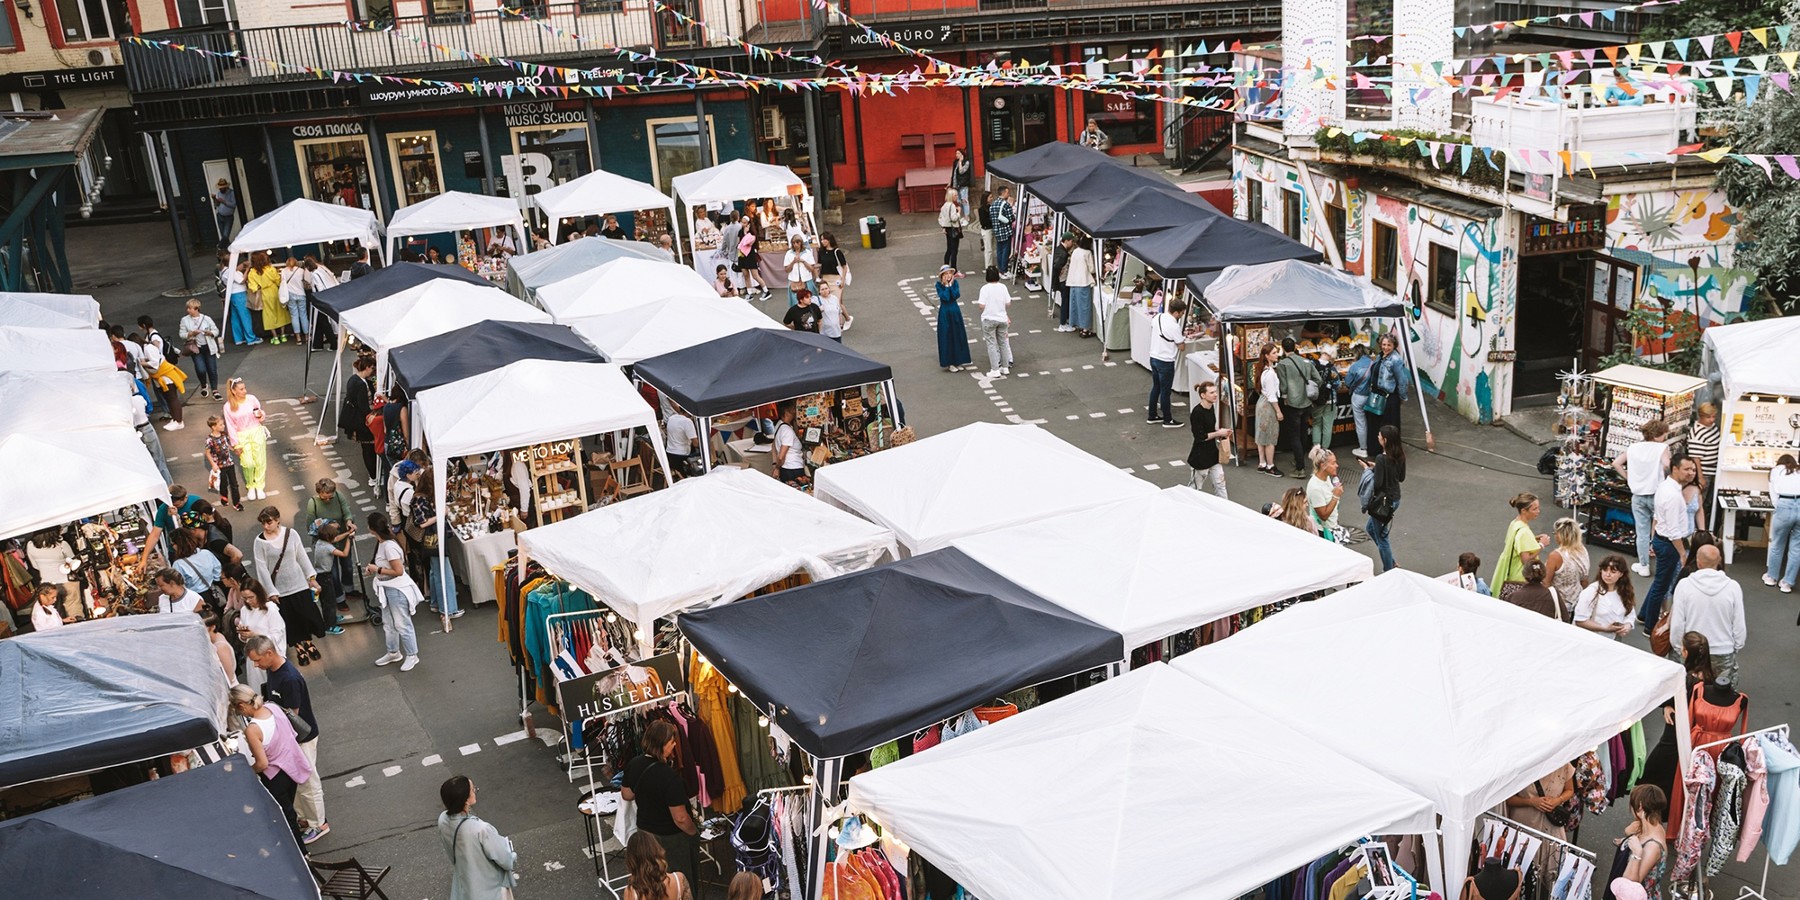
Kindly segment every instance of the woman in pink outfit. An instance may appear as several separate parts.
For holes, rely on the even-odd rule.
[[[264,411],[257,396],[248,393],[244,380],[234,376],[228,381],[223,413],[227,434],[238,457],[244,479],[245,500],[259,500],[265,497],[268,431],[264,423]]]

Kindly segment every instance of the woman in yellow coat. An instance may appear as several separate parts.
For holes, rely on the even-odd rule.
[[[280,295],[281,271],[272,265],[266,251],[256,251],[251,256],[250,270],[245,277],[249,293],[261,298],[261,317],[264,330],[270,334],[270,343],[283,343],[283,334],[290,324],[290,317]]]

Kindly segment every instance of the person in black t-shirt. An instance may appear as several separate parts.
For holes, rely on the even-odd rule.
[[[1187,459],[1190,470],[1190,487],[1199,490],[1208,485],[1220,499],[1227,499],[1222,457],[1218,440],[1231,437],[1231,429],[1221,426],[1218,420],[1218,405],[1219,397],[1217,383],[1208,381],[1197,388],[1198,404],[1190,410],[1189,423],[1193,436],[1193,444]]]
[[[819,333],[821,316],[819,307],[812,302],[812,293],[804,288],[796,293],[796,305],[788,310],[783,319],[784,323],[789,329]]]
[[[637,829],[654,835],[664,848],[670,872],[681,872],[691,885],[695,878],[694,836],[698,831],[696,821],[688,806],[689,795],[684,781],[670,762],[677,756],[678,740],[675,725],[665,720],[657,720],[646,725],[642,740],[642,753],[627,764],[622,781],[622,799],[637,803]]]

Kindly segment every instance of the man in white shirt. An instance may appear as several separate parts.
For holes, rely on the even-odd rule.
[[[773,437],[772,454],[776,475],[782,482],[798,487],[806,474],[803,447],[795,425],[796,409],[792,404],[779,407],[780,422]]]
[[[1010,319],[1008,308],[1012,300],[1006,286],[1001,282],[999,269],[995,266],[988,266],[985,272],[985,282],[978,295],[977,302],[982,310],[979,325],[990,363],[990,368],[986,375],[990,379],[1008,375],[1013,361],[1009,333]]]
[[[156,573],[154,581],[158,594],[158,611],[164,613],[196,613],[202,602],[201,596],[188,587],[179,572],[172,568],[163,568]]]
[[[1652,548],[1655,558],[1655,575],[1640,613],[1640,621],[1647,629],[1655,627],[1664,600],[1673,588],[1687,552],[1687,539],[1694,530],[1694,517],[1689,511],[1682,490],[1696,478],[1696,466],[1691,456],[1680,455],[1672,457],[1669,476],[1662,481],[1654,495]]]
[[[672,413],[666,416],[665,426],[666,451],[668,455],[673,478],[677,480],[685,477],[689,461],[696,449],[698,440],[696,425],[692,419],[682,413]]]
[[[1631,509],[1635,525],[1637,561],[1632,570],[1640,576],[1649,576],[1650,551],[1653,533],[1652,526],[1654,496],[1670,465],[1670,451],[1665,441],[1667,429],[1662,421],[1650,421],[1642,429],[1643,440],[1631,444],[1613,463],[1615,470],[1626,479],[1632,495]]]
[[[1150,363],[1152,382],[1147,405],[1147,424],[1160,424],[1166,428],[1179,428],[1184,424],[1172,417],[1172,395],[1178,351],[1184,344],[1184,334],[1180,319],[1187,309],[1184,299],[1178,297],[1169,301],[1165,310],[1157,314],[1150,323]]]
[[[1696,552],[1697,569],[1682,580],[1673,593],[1670,612],[1670,631],[1673,656],[1683,652],[1680,637],[1692,631],[1704,635],[1709,643],[1715,678],[1736,685],[1738,672],[1738,654],[1745,645],[1746,629],[1742,589],[1722,571],[1722,557],[1718,546],[1705,545]]]

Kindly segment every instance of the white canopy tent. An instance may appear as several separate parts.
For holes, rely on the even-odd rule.
[[[665,260],[659,261],[626,257],[607,262],[589,271],[537,289],[537,300],[556,322],[566,324],[578,319],[610,313],[677,295],[718,297],[713,285],[687,266]]]
[[[690,347],[753,328],[781,329],[783,325],[740,300],[720,298],[710,293],[703,296],[673,296],[609,313],[573,320],[568,323],[582,338],[606,355],[611,362],[622,366]]]
[[[1432,800],[1443,821],[1436,889],[1462,884],[1477,817],[1521,789],[1618,733],[1672,697],[1676,703],[1679,759],[1689,758],[1688,715],[1682,666],[1633,647],[1405,570],[1393,570],[1321,602],[1296,606],[1229,639],[1197,649],[1173,662],[1176,669],[1270,714],[1313,740]],[[1391,708],[1370,691],[1373,685],[1404,685],[1407,699],[1402,708]]]
[[[412,402],[415,441],[422,439],[433,461],[437,509],[446,509],[447,473],[445,461],[453,457],[522,448],[538,443],[646,428],[664,472],[671,471],[655,412],[617,366],[601,363],[525,359],[486,373],[419,392]],[[437,521],[440,564],[444,563],[443,517]]]
[[[348,335],[353,334],[376,352],[377,360],[377,384],[387,384],[387,356],[392,348],[490,320],[530,322],[549,322],[548,314],[521,301],[500,289],[457,280],[435,279],[385,298],[343,312],[340,317],[340,335],[333,368],[334,382],[341,371],[341,360]]]
[[[9,475],[0,481],[0,537],[18,536],[83,518],[166,497],[168,486],[136,431],[129,426],[92,428],[68,432],[10,433],[0,437],[0,469]]]
[[[674,200],[651,185],[602,170],[597,170],[534,195],[533,200],[549,219],[549,242],[557,244],[561,219],[583,216],[667,208],[672,226],[677,212]]]
[[[92,296],[67,294],[12,292],[0,292],[0,326],[46,327],[53,328],[95,328],[100,320],[100,307]]]
[[[1066,609],[1121,634],[1128,650],[1236,613],[1314,591],[1362,582],[1374,575],[1369,557],[1260,515],[1239,515],[1242,506],[1180,486],[1099,506],[957,538],[953,545],[1013,582]],[[1191,554],[1194,547],[1206,547],[1204,575],[1168,562]],[[1268,566],[1269,559],[1281,559],[1280,566]]]
[[[1791,316],[1727,325],[1717,325],[1707,328],[1703,337],[1704,362],[1702,372],[1711,375],[1714,371],[1722,389],[1721,400],[1728,403],[1747,393],[1761,393],[1792,397],[1800,396],[1800,363],[1796,363],[1796,348],[1800,348],[1800,317]]]
[[[1160,663],[1153,664],[988,726],[919,754],[859,775],[850,780],[848,808],[865,814],[983,900],[1114,900],[1231,900],[1366,835],[1427,833],[1435,827],[1431,801],[1302,736],[1290,726]],[[1100,774],[1110,789],[1085,793],[1080,801],[1047,785],[1085,783]]]
[[[4,410],[4,421],[0,421],[0,431],[7,433],[44,433],[76,431],[99,428],[133,428],[132,404],[138,402],[130,392],[128,377],[117,371],[95,369],[63,372],[0,372],[0,410]]]
[[[877,453],[820,468],[815,475],[815,496],[893,530],[909,556],[944,547],[962,537],[1124,499],[1157,493],[1154,484],[1138,479],[1032,424],[1008,425],[977,423]]]
[[[725,467],[677,482],[666,490],[523,532],[519,537],[520,553],[584,590],[647,633],[659,618],[740,599],[751,591],[801,572],[817,581],[868,568],[898,555],[892,533],[786,486],[760,472]],[[731,512],[752,509],[755,526],[746,528]]]
[[[96,328],[86,329],[0,326],[0,372],[62,372],[88,370],[118,371],[108,336]]]
[[[525,232],[524,221],[516,202],[509,197],[487,196],[459,191],[448,191],[398,210],[388,222],[386,251],[383,258],[390,261],[396,258],[394,251],[397,238],[409,235],[449,233],[487,227],[509,227],[513,229],[519,251],[524,252],[529,246]]]
[[[380,221],[369,210],[300,198],[293,200],[245,224],[230,244],[230,266],[235,267],[240,257],[259,250],[352,240],[380,255],[382,228]]]
[[[683,206],[683,225],[688,233],[690,259],[703,277],[712,275],[714,264],[730,264],[735,248],[719,248],[715,256],[703,260],[693,228],[693,209],[714,204],[726,205],[756,198],[793,198],[799,218],[806,223],[808,232],[815,233],[805,182],[789,168],[737,158],[706,169],[674,177],[672,187]]]

